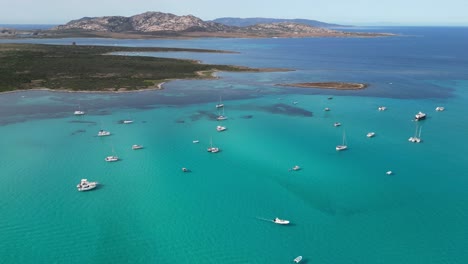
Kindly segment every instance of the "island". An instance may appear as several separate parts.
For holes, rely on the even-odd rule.
[[[46,89],[62,91],[113,92],[122,92],[162,88],[162,84],[170,80],[179,79],[199,79],[216,78],[214,73],[218,71],[243,72],[281,71],[286,69],[258,69],[241,66],[205,64],[193,60],[162,58],[146,56],[144,52],[177,52],[181,51],[196,52],[229,53],[229,51],[218,50],[142,47],[135,48],[131,47],[99,46],[79,45],[74,42],[69,45],[17,44],[0,44],[0,56],[1,60],[0,69],[0,92],[36,89]]]
[[[312,27],[309,20],[292,19],[294,20],[255,19],[257,23],[244,26],[237,26],[210,21],[205,21],[192,15],[179,16],[170,13],[156,12],[147,12],[135,15],[129,17],[119,16],[85,17],[73,20],[65,24],[46,30],[20,30],[4,29],[0,30],[0,38],[79,38],[114,38],[137,39],[169,38],[173,39],[209,37],[224,38],[291,38],[326,37],[338,37],[342,38],[357,37],[361,38],[394,36],[394,34],[385,33],[346,31],[331,29],[331,24],[314,22]]]
[[[363,89],[368,87],[368,84],[364,83],[360,83],[340,82],[307,82],[305,83],[300,83],[280,84],[276,84],[276,86],[286,86],[304,88],[313,88],[326,89],[347,90],[356,90]]]

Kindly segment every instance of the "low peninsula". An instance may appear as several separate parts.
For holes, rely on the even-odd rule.
[[[0,44],[0,92],[5,92],[18,90],[47,89],[60,91],[117,92],[134,91],[148,89],[161,89],[162,83],[175,79],[201,79],[214,78],[213,73],[217,71],[252,72],[272,71],[275,69],[257,69],[239,66],[225,65],[202,64],[197,61],[179,59],[161,58],[146,56],[130,56],[135,52],[172,52],[183,51],[196,52],[229,53],[229,51],[196,49],[127,47],[78,45],[74,42],[69,45],[15,44]]]
[[[368,84],[362,83],[339,82],[338,82],[309,82],[305,83],[301,83],[281,84],[277,84],[277,86],[286,86],[304,88],[313,88],[326,89],[347,90],[356,90],[363,89],[368,87]]]

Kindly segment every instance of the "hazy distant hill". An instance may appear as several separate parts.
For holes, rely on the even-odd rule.
[[[218,18],[211,21],[214,22],[219,23],[230,26],[234,26],[243,27],[250,26],[258,24],[264,24],[275,23],[286,22],[303,24],[312,26],[317,27],[341,27],[344,25],[332,24],[314,20],[302,19],[287,19],[265,18],[242,18],[226,17]]]

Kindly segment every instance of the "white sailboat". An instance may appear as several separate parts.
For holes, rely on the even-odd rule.
[[[207,151],[212,153],[216,153],[219,152],[219,148],[215,147],[213,147],[212,141],[212,137],[210,140],[210,147],[207,148]]]
[[[224,107],[224,104],[222,103],[221,96],[219,98],[219,102],[220,103],[216,104],[216,108],[220,108]]]
[[[341,145],[337,145],[336,148],[337,152],[338,151],[346,150],[347,149],[347,145],[346,140],[345,132],[343,129],[343,141]]]
[[[229,118],[228,117],[224,115],[224,107],[221,108],[223,108],[222,113],[223,114],[217,116],[219,117],[215,118],[219,121],[225,120]]]
[[[414,143],[418,143],[422,142],[421,135],[422,125],[420,128],[417,124],[416,126],[415,135],[412,137],[408,138],[408,141]]]
[[[113,147],[112,149],[112,154],[111,156],[107,156],[105,159],[106,162],[115,162],[119,160],[119,157],[115,155],[115,152]]]
[[[84,115],[85,113],[83,110],[82,112],[80,107],[79,105],[79,109],[75,111],[74,110],[74,115]]]

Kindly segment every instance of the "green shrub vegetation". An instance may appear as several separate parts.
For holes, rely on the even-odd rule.
[[[225,65],[218,65],[200,64],[194,61],[188,60],[134,56],[108,55],[114,52],[135,52],[180,51],[203,52],[224,52],[212,50],[164,48],[139,48],[98,46],[19,44],[0,44],[0,92],[22,89],[47,88],[52,89],[61,89],[79,91],[94,91],[133,90],[149,88],[165,80],[172,79],[207,78],[206,74],[199,74],[199,72],[226,71],[259,71],[249,68]]]

